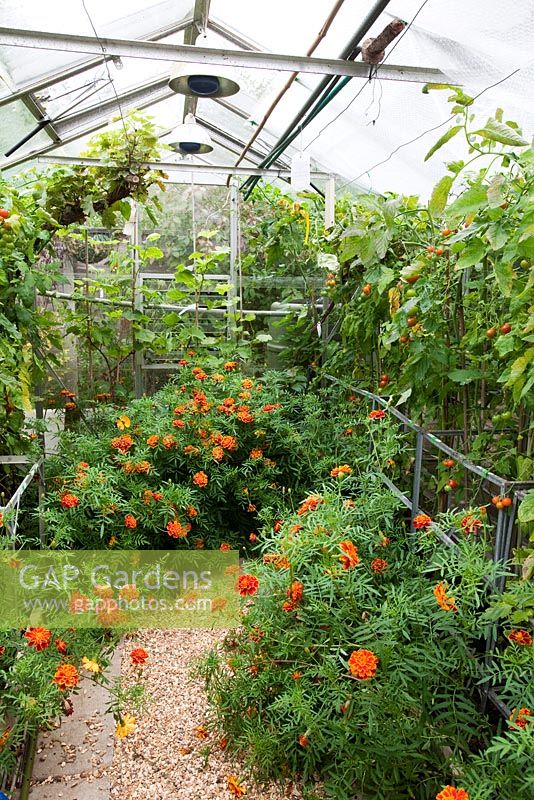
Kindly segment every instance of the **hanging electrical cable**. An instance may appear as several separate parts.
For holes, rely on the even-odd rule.
[[[291,75],[270,105],[268,109],[256,128],[254,133],[245,146],[240,154],[238,159],[235,164],[236,167],[241,163],[246,154],[265,126],[269,118],[276,107],[293,83],[299,73],[294,71]],[[345,0],[337,0],[336,4],[330,12],[326,20],[314,41],[306,53],[307,57],[311,56],[325,37]]]
[[[261,163],[260,167],[268,167],[291,143],[301,131],[324,107],[323,103],[327,105],[348,82],[351,78],[336,76],[326,76],[318,85],[299,112],[294,118],[267,158]],[[345,60],[354,60],[361,51],[361,43],[369,30],[389,4],[390,0],[379,0],[374,5],[338,58]],[[242,190],[247,198],[259,179],[258,177],[251,177],[243,184]],[[304,119],[311,108],[310,115]],[[330,95],[336,89],[335,93]]]

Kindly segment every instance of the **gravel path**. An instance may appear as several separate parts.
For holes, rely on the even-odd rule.
[[[130,672],[129,654],[133,647],[142,646],[149,652],[150,658],[144,668],[147,692],[150,698],[150,703],[144,714],[139,716],[137,728],[133,735],[116,742],[111,777],[111,799],[116,800],[229,800],[235,796],[228,787],[228,777],[235,774],[246,788],[246,800],[300,800],[303,796],[299,787],[292,782],[284,786],[255,787],[244,778],[240,764],[215,745],[206,763],[206,746],[216,743],[216,737],[202,734],[208,707],[201,681],[190,679],[191,664],[225,635],[221,631],[185,630],[150,630],[141,632],[130,642],[125,643],[122,667],[123,675]]]

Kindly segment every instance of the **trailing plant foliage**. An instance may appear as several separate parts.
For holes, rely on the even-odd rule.
[[[247,377],[238,370],[237,361],[197,361],[193,353],[180,362],[178,378],[152,397],[142,398],[121,409],[110,406],[95,409],[94,414],[74,432],[64,435],[58,457],[48,461],[48,494],[45,520],[52,547],[119,548],[217,547],[222,545],[242,548],[258,537],[258,514],[267,507],[275,514],[278,507],[298,501],[325,469],[348,457],[369,460],[365,428],[348,427],[352,413],[343,407],[336,409],[330,397],[294,395],[287,387],[284,375],[268,372],[260,379]],[[393,432],[390,447],[395,448]]]
[[[122,684],[121,679],[110,680],[105,674],[117,642],[116,635],[105,629],[89,629],[49,630],[38,626],[22,631],[0,631],[0,771],[11,775],[28,734],[36,735],[39,731],[50,727],[62,717],[73,713],[82,678],[102,685],[109,694],[108,711],[114,714],[118,724],[117,735],[122,735],[121,727],[126,719],[135,724],[135,718],[128,712],[140,708],[143,700],[143,691],[139,669],[130,676],[129,685]],[[12,551],[1,550],[0,556],[13,558]]]
[[[512,718],[495,729],[480,710],[478,685],[494,677],[491,670],[484,672],[484,653],[479,639],[489,628],[481,619],[490,586],[502,569],[486,560],[485,523],[475,513],[451,515],[436,524],[422,514],[416,520],[416,535],[406,535],[399,520],[398,502],[370,471],[356,475],[342,465],[332,477],[261,543],[261,561],[248,564],[248,573],[238,584],[246,602],[242,628],[229,632],[222,648],[212,652],[201,666],[213,712],[213,723],[231,750],[241,753],[254,777],[260,780],[299,775],[311,786],[319,779],[328,797],[344,800],[357,796],[388,800],[435,798],[444,786],[465,787],[468,800],[527,799],[532,782],[520,774],[532,752],[532,731],[516,723],[519,708],[526,708],[532,697],[523,668],[532,657],[532,647],[509,643],[508,700],[515,702]],[[387,432],[387,422],[373,422],[370,431],[379,454]],[[458,543],[450,550],[437,537],[453,525]]]
[[[51,289],[54,282],[60,278],[57,262],[39,255],[49,246],[53,234],[75,222],[81,222],[98,213],[104,225],[115,225],[118,213],[123,219],[129,219],[131,208],[128,197],[147,202],[150,186],[161,183],[162,173],[148,169],[142,163],[157,156],[159,152],[156,133],[149,120],[138,115],[124,119],[124,127],[95,137],[87,154],[104,159],[104,168],[77,166],[50,170],[28,181],[28,173],[12,182],[0,177],[0,351],[2,358],[0,369],[0,451],[13,453],[25,450],[25,440],[20,438],[24,414],[32,409],[35,386],[45,372],[44,359],[54,358],[51,354],[61,343],[58,321],[50,312],[36,309],[36,296]]]

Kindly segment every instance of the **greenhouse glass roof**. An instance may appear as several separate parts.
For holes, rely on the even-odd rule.
[[[450,114],[446,91],[421,92],[426,82],[460,84],[467,94],[481,94],[473,108],[482,120],[501,106],[507,119],[517,120],[528,138],[534,127],[534,2],[527,0],[506,4],[492,0],[393,0],[381,3],[359,0],[269,0],[167,0],[153,5],[145,0],[50,0],[0,0],[0,143],[4,154],[32,130],[38,121],[47,118],[39,132],[9,156],[0,157],[1,168],[19,168],[44,155],[78,156],[93,133],[108,126],[120,110],[144,108],[167,133],[192,111],[213,137],[214,151],[194,160],[232,167],[294,68],[300,74],[274,110],[241,165],[250,167],[261,164],[322,80],[326,69],[338,69],[340,56],[372,10],[381,10],[365,37],[377,35],[396,16],[409,23],[400,36],[387,48],[385,61],[369,77],[370,68],[357,56],[358,68],[346,61],[349,81],[271,165],[286,170],[297,150],[308,150],[315,168],[340,176],[338,190],[347,185],[378,191],[388,190],[426,195],[443,172],[443,163],[464,154],[465,145],[453,139],[431,161],[423,162],[426,151],[445,130]],[[220,60],[222,50],[241,91],[227,99],[185,99],[167,87],[173,61],[180,61],[169,47],[163,55],[161,45],[193,45]],[[309,62],[303,59],[335,6],[338,12]]]

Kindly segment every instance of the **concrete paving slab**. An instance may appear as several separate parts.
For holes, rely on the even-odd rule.
[[[81,691],[73,697],[74,713],[68,717],[64,717],[54,729],[41,733],[38,741],[29,800],[108,800],[110,793],[109,771],[113,760],[115,723],[111,715],[104,713],[109,701],[109,695],[105,689],[85,679],[81,683]],[[118,646],[107,674],[112,678],[120,675],[122,647]]]

